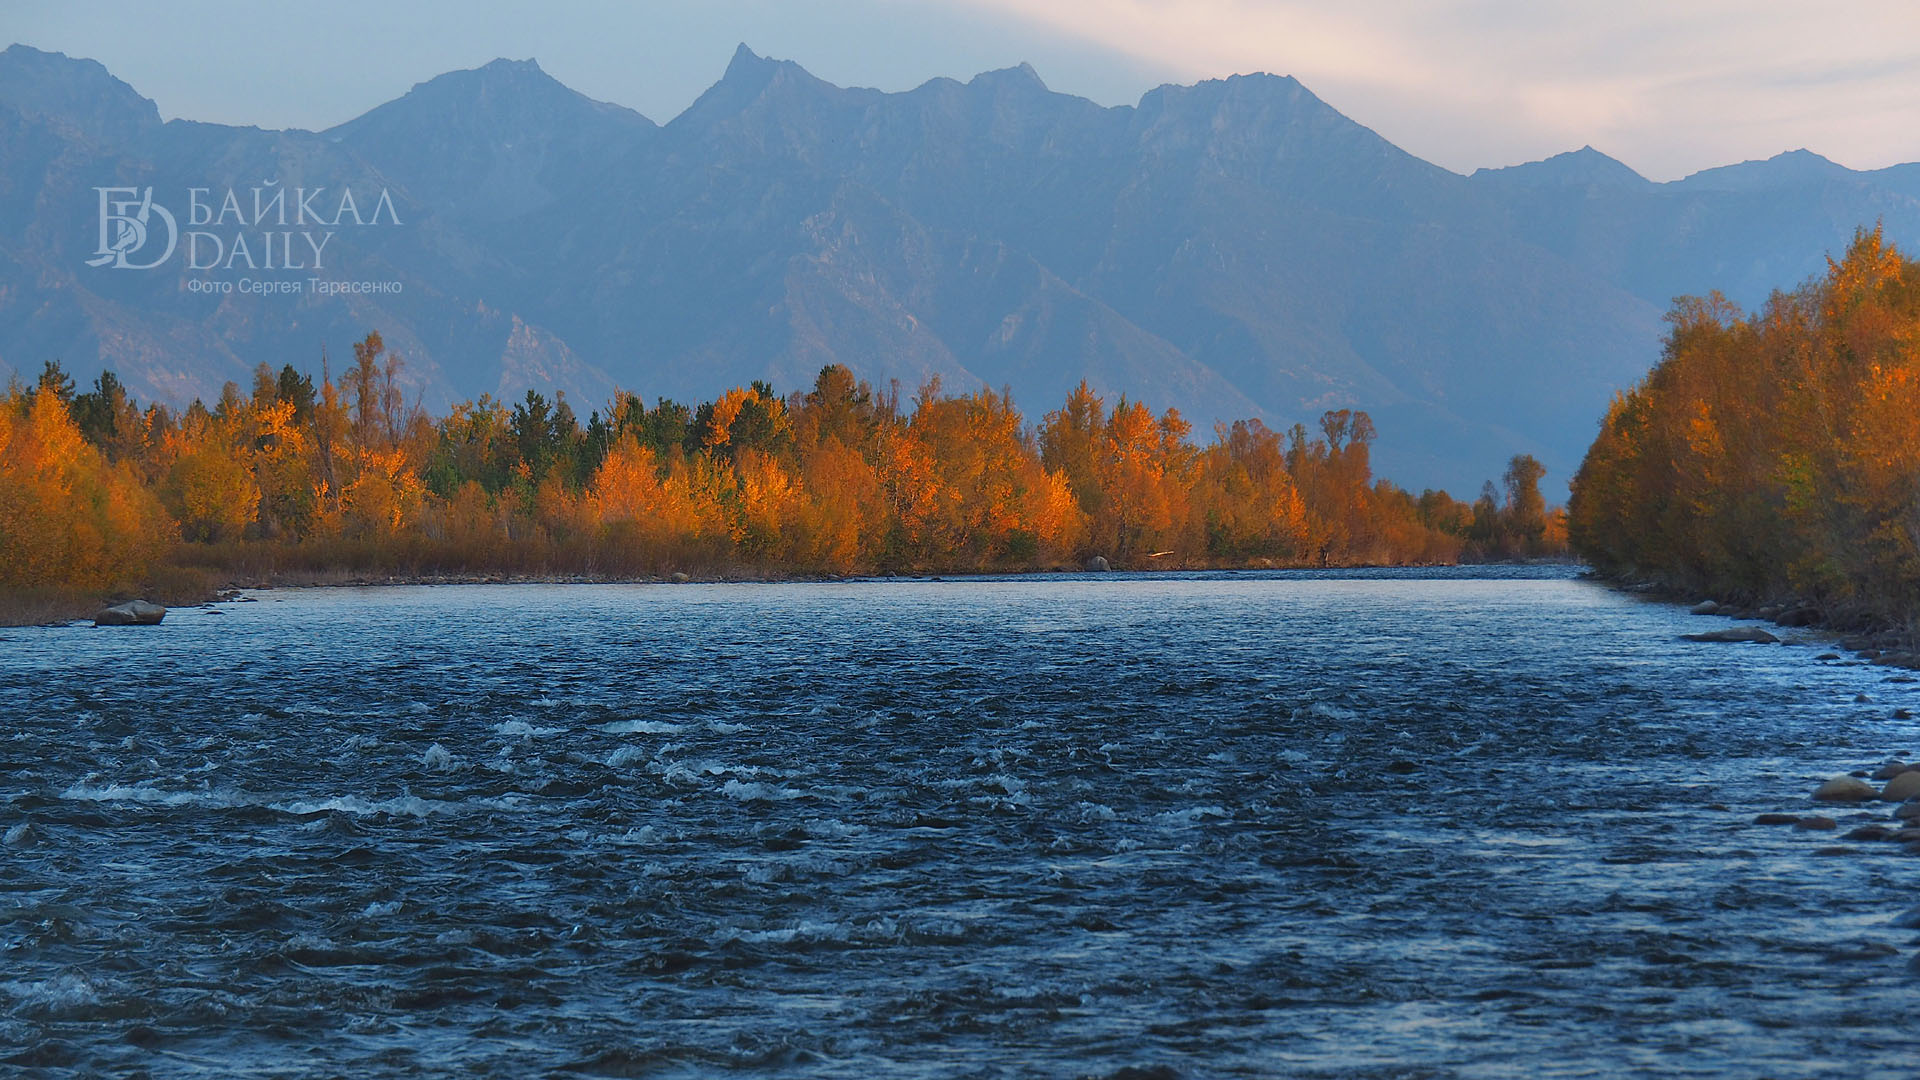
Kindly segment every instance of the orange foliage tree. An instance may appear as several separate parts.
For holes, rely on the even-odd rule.
[[[1772,297],[1761,311],[1748,316],[1717,294],[1676,301],[1662,360],[1642,383],[1613,402],[1574,482],[1566,527],[1577,550],[1604,570],[1746,601],[1802,599],[1867,622],[1892,623],[1920,616],[1920,265],[1903,257],[1876,229],[1861,231],[1822,279]]]
[[[373,333],[357,345],[342,384],[260,366],[248,396],[229,383],[212,410],[197,402],[178,416],[157,405],[141,411],[108,372],[81,398],[86,425],[75,428],[60,393],[15,391],[5,407],[8,475],[35,476],[0,490],[9,581],[54,581],[142,563],[162,540],[181,540],[200,561],[398,572],[520,572],[636,575],[728,566],[835,573],[916,569],[987,570],[1073,565],[1097,553],[1130,568],[1451,560],[1476,551],[1466,536],[1472,514],[1441,492],[1415,498],[1371,476],[1366,451],[1374,430],[1365,413],[1327,413],[1317,440],[1296,426],[1289,443],[1255,420],[1220,426],[1211,445],[1196,447],[1186,420],[1123,397],[1112,408],[1084,382],[1032,428],[1005,391],[949,395],[933,380],[902,411],[896,390],[879,394],[839,364],[824,368],[809,390],[782,398],[765,382],[729,390],[697,408],[623,393],[582,422],[568,401],[531,392],[511,407],[487,397],[456,405],[438,420],[404,404],[404,366]],[[66,532],[31,517],[44,502]],[[1889,401],[1906,391],[1888,381]]]

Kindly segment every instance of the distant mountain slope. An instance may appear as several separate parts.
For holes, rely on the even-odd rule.
[[[452,72],[416,86],[408,93],[324,134],[365,160],[377,163],[383,177],[413,193],[438,193],[432,208],[437,215],[460,220],[494,221],[521,216],[544,207],[591,184],[608,182],[592,166],[609,161],[613,152],[643,142],[659,129],[650,120],[631,110],[587,99],[552,79],[533,61],[496,60],[477,70]]]
[[[152,104],[94,63],[15,46],[0,54],[0,367],[29,378],[54,356],[84,380],[110,366],[143,398],[211,397],[260,362],[310,367],[374,327],[407,359],[409,388],[431,406],[474,395],[562,389],[585,411],[619,388],[692,400],[759,377],[795,390],[833,361],[909,394],[935,375],[949,391],[1008,386],[1034,420],[1084,377],[1100,390],[1179,408],[1199,427],[1251,415],[1278,427],[1348,406],[1380,417],[1379,469],[1402,484],[1470,495],[1516,451],[1539,455],[1556,487],[1570,476],[1612,391],[1635,381],[1657,355],[1662,315],[1672,295],[1718,288],[1749,306],[1819,270],[1859,224],[1882,220],[1896,242],[1920,236],[1920,164],[1857,174],[1803,151],[1655,185],[1590,147],[1532,164],[1459,176],[1407,154],[1285,77],[1252,75],[1153,90],[1135,107],[1108,108],[1053,91],[1026,65],[894,94],[837,87],[741,46],[717,84],[667,125],[572,92],[529,61],[499,61],[441,77],[323,134],[161,121]],[[101,248],[102,187],[145,192],[176,217],[182,249],[150,271],[120,266]],[[322,270],[260,267],[260,246],[297,252],[310,234],[326,248]],[[254,295],[238,285],[295,281],[373,284],[372,290]],[[255,265],[188,266],[243,234]]]

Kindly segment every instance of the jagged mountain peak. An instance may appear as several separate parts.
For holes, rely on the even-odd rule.
[[[1802,148],[1781,153],[1762,160],[1752,160],[1697,172],[1679,181],[1679,185],[1698,190],[1737,191],[1774,190],[1815,185],[1857,176],[1852,171],[1812,151]]]
[[[1437,203],[1454,199],[1464,178],[1413,155],[1324,102],[1293,77],[1261,72],[1205,81],[1190,86],[1164,85],[1144,95],[1132,121],[1141,147],[1156,159],[1183,162],[1188,169],[1221,173],[1271,189],[1286,190],[1370,215],[1417,217],[1434,214]]]
[[[1276,75],[1265,72],[1255,72],[1199,81],[1193,84],[1164,84],[1143,95],[1141,106],[1144,110],[1154,104],[1205,104],[1215,107],[1282,107],[1315,111],[1335,111],[1291,75]]]
[[[384,174],[449,215],[485,219],[508,219],[551,204],[559,191],[580,180],[585,160],[604,160],[651,137],[658,130],[651,120],[632,110],[587,98],[551,77],[533,60],[497,59],[478,68],[450,72],[415,86],[405,95],[323,133],[379,167]]]
[[[1193,134],[1265,137],[1287,130],[1333,132],[1359,137],[1382,148],[1392,148],[1389,142],[1321,100],[1294,77],[1261,72],[1199,82],[1192,85],[1165,84],[1145,94],[1137,107],[1138,121],[1146,130],[1172,123]]]
[[[546,72],[540,66],[536,58],[530,58],[523,60],[515,60],[503,57],[498,57],[475,70],[486,73],[502,75],[518,75],[522,74],[546,76]]]
[[[1542,160],[1507,167],[1478,169],[1471,177],[1475,182],[1534,188],[1571,187],[1643,189],[1652,186],[1651,182],[1620,161],[1586,145],[1577,150],[1557,154]]]
[[[838,91],[842,89],[817,78],[796,61],[758,55],[745,42],[737,46],[721,78],[709,92],[724,90],[731,95],[749,98],[776,87]]]
[[[744,42],[740,42],[736,47],[722,76],[721,82],[751,78],[758,72],[769,71],[780,62],[758,54]]]
[[[143,397],[209,396],[260,360],[311,355],[316,339],[380,330],[415,362],[430,401],[555,384],[591,403],[615,383],[688,398],[763,376],[796,387],[831,360],[879,383],[942,371],[1011,386],[1024,407],[1041,411],[1081,377],[1208,421],[1250,415],[1308,422],[1324,408],[1365,408],[1382,419],[1381,467],[1402,482],[1472,490],[1512,452],[1535,452],[1563,481],[1604,403],[1659,355],[1660,309],[1671,296],[1719,287],[1746,304],[1804,277],[1860,223],[1880,218],[1903,245],[1920,233],[1920,184],[1903,169],[1856,175],[1806,151],[1658,186],[1590,147],[1469,180],[1408,154],[1285,75],[1255,73],[1150,91],[1137,105],[1111,108],[1051,90],[1027,64],[893,94],[837,87],[742,45],[715,86],[666,128],[569,90],[530,60],[503,59],[440,77],[324,135],[157,121],[153,106],[95,65],[21,47],[0,54],[0,334],[0,380],[20,358],[67,357],[82,378],[110,365]],[[308,188],[391,185],[406,226],[341,232],[328,269],[406,286],[377,296],[314,296],[296,305],[194,297],[183,258],[145,275],[98,267],[95,185],[136,177],[166,194],[193,186],[242,189],[269,175]],[[137,137],[107,141],[103,115]]]
[[[1024,61],[1012,67],[982,72],[969,81],[968,86],[979,88],[1020,92],[1051,93],[1049,88],[1030,63]]]
[[[577,117],[600,117],[618,125],[651,128],[654,122],[631,109],[588,98],[550,76],[534,59],[514,60],[501,58],[475,68],[449,72],[412,87],[407,94],[326,132],[334,138],[350,138],[357,132],[401,118],[410,123],[450,124],[475,128],[491,126],[512,134],[521,128],[561,126]]]
[[[114,143],[132,139],[161,125],[157,106],[94,60],[69,57],[63,53],[43,51],[24,44],[13,44],[0,53],[0,105],[14,108],[26,116],[69,128],[97,142]]]
[[[755,112],[789,117],[850,104],[860,104],[884,97],[879,91],[843,88],[817,78],[795,61],[761,56],[743,43],[737,47],[722,77],[666,127],[677,132],[704,132],[726,126],[746,114]]]

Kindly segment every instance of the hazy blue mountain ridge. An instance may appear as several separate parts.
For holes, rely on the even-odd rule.
[[[1657,358],[1662,314],[1673,295],[1719,288],[1748,306],[1817,272],[1859,224],[1883,221],[1896,242],[1920,236],[1920,165],[1854,173],[1804,150],[1657,185],[1591,148],[1464,178],[1405,153],[1286,77],[1251,75],[1151,90],[1135,107],[1106,107],[1053,91],[1026,65],[892,93],[837,87],[741,46],[714,87],[665,125],[571,91],[526,60],[442,75],[328,132],[270,131],[171,120],[97,64],[15,46],[0,54],[0,365],[28,378],[54,356],[84,380],[111,366],[141,398],[208,398],[261,362],[311,367],[374,327],[408,360],[408,387],[433,408],[474,395],[563,390],[583,413],[622,389],[695,400],[758,377],[795,390],[833,361],[909,394],[935,375],[949,391],[1008,387],[1034,420],[1080,380],[1184,413],[1199,426],[1254,415],[1278,427],[1339,407],[1365,408],[1380,418],[1379,469],[1403,484],[1471,494],[1515,452],[1535,452],[1563,484],[1611,396]],[[194,291],[243,271],[96,267],[100,186],[126,185],[180,202],[190,186],[248,196],[269,179],[278,187],[389,193],[400,224],[341,229],[328,241],[326,278],[399,282],[398,292],[258,296]]]

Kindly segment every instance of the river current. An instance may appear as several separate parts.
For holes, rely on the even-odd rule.
[[[162,627],[0,629],[0,1075],[208,1076],[1384,1077],[1910,1077],[1920,1071],[1916,935],[1891,921],[1915,902],[1920,863],[1897,846],[1752,823],[1759,812],[1805,811],[1820,779],[1919,748],[1920,686],[1898,671],[1826,658],[1819,638],[1768,646],[1681,642],[1680,633],[1727,624],[1610,591],[1563,569],[1514,569],[614,586],[461,586],[259,591],[248,601],[171,612]],[[1842,826],[1888,818],[1885,806],[1831,811]]]

